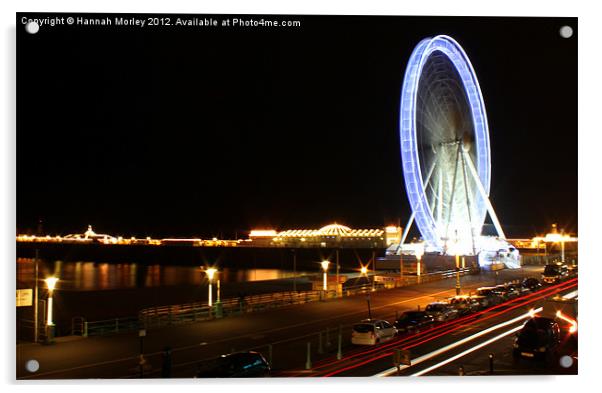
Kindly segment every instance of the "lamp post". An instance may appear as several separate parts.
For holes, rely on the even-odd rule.
[[[48,300],[47,321],[46,325],[47,333],[47,342],[50,343],[54,342],[55,326],[53,320],[53,292],[55,288],[58,278],[54,277],[49,277],[44,280],[48,288]]]
[[[561,238],[561,261],[564,265],[565,261],[565,238],[563,235]]]
[[[456,255],[456,285],[455,287],[456,291],[456,295],[460,295],[461,291],[460,272],[460,259],[459,255]],[[464,256],[462,259],[464,263]]]
[[[212,281],[214,276],[217,271],[218,270],[214,268],[210,268],[205,271],[209,280],[208,291],[208,307],[212,307],[213,304],[212,299]]]
[[[340,296],[339,295],[340,277],[340,273],[339,254],[339,250],[337,247],[336,252],[336,297]]]
[[[417,279],[418,283],[420,283],[421,277],[421,259],[424,254],[424,247],[417,247],[415,253],[417,260]]]
[[[327,272],[330,262],[326,260],[325,260],[321,262],[321,264],[323,271],[323,290],[326,291],[327,289]]]

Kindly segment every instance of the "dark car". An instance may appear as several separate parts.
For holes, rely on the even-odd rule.
[[[425,309],[425,313],[432,315],[436,322],[443,322],[454,319],[458,318],[459,314],[458,310],[447,302],[434,302],[427,305]]]
[[[472,298],[467,295],[458,295],[448,299],[449,304],[457,310],[458,310],[458,315],[463,316],[477,311],[481,309],[481,306],[477,299]]]
[[[554,264],[549,264],[544,267],[544,271],[542,274],[542,280],[544,284],[555,284],[560,282],[567,278],[569,275],[568,267],[559,263],[552,263]]]
[[[486,301],[486,307],[488,307],[500,304],[504,300],[502,296],[497,292],[496,293],[495,287],[481,287],[476,290],[476,295],[485,297]]]
[[[534,278],[525,278],[522,282],[521,284],[522,288],[532,292],[539,290],[542,286],[541,282],[538,279]]]
[[[498,285],[492,290],[505,301],[505,300],[509,300],[518,297],[521,293],[516,285],[509,283],[511,284],[506,284]]]
[[[394,325],[397,329],[399,333],[414,331],[418,330],[423,327],[426,327],[434,323],[434,317],[430,315],[423,311],[407,311],[402,313],[400,317],[395,321]]]
[[[543,317],[534,317],[527,321],[517,335],[513,347],[513,354],[516,359],[524,358],[538,360],[550,360],[555,354],[560,342],[560,329],[558,323],[552,319]]]
[[[219,358],[200,364],[197,371],[196,378],[238,378],[261,377],[268,377],[270,374],[270,366],[263,356],[257,352],[250,351],[223,355]]]

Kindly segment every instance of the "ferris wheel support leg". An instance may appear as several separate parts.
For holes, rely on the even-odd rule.
[[[461,156],[462,160],[462,164],[463,178],[464,184],[468,215],[470,226],[472,245],[473,251],[473,255],[477,254],[476,250],[475,239],[474,226],[472,220],[471,206],[469,193],[468,188],[467,176],[468,178],[466,167],[466,158],[463,150]]]
[[[403,231],[401,239],[396,252],[399,256],[402,245],[405,243],[410,228],[414,221],[415,217],[415,213],[413,210],[406,226]],[[438,163],[439,159],[437,158],[432,164],[427,175],[426,179],[424,183],[424,188],[430,182],[432,175],[437,163]]]
[[[478,190],[485,202],[489,214],[495,227],[499,237],[506,240],[506,237],[488,196],[481,182],[476,169],[474,165],[470,156],[465,152],[463,152],[464,157],[470,172],[474,179]]]
[[[415,217],[415,213],[413,212],[412,212],[410,217],[404,230],[401,237],[399,245],[397,249],[397,255],[401,254],[400,253],[401,248],[405,241],[407,237],[410,228],[413,223]]]

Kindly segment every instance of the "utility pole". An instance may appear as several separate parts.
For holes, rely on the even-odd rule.
[[[373,269],[372,286],[372,291],[375,291],[375,271],[376,273],[375,266],[375,252],[373,248],[372,253],[372,265]]]
[[[292,249],[293,259],[293,274],[294,272],[293,281],[293,291],[295,292],[297,291],[296,284],[296,250],[294,249]]]
[[[39,297],[38,292],[38,268],[39,250],[37,249],[35,250],[34,267],[34,342],[37,343],[39,339],[39,325],[38,316],[39,312],[38,297]]]
[[[144,370],[144,366],[146,362],[144,358],[144,338],[146,335],[146,329],[142,328],[143,329],[139,329],[139,377],[143,379]]]

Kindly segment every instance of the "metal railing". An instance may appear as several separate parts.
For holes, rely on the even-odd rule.
[[[81,335],[85,337],[91,336],[104,335],[137,330],[141,327],[138,317],[132,317],[118,318],[96,321],[87,321],[81,317],[76,317],[72,319],[72,326],[77,327],[72,329],[72,335],[79,335],[77,331],[81,331]],[[80,318],[82,321],[82,326],[78,330],[78,323],[75,321]]]

